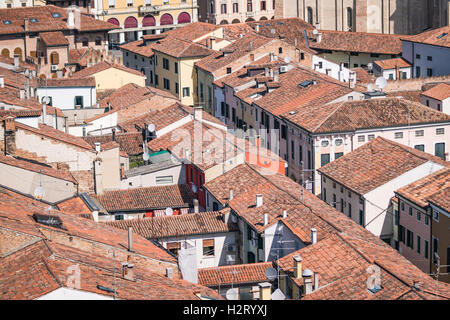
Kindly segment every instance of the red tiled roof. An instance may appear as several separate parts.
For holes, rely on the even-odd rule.
[[[0,34],[11,34],[24,33],[24,20],[28,19],[28,31],[33,32],[60,31],[68,31],[69,29],[67,22],[68,13],[66,9],[51,5],[45,5],[47,6],[24,7],[4,9],[0,9],[0,21],[10,20],[11,24],[5,25],[3,24],[0,30]],[[78,30],[79,32],[90,31],[107,31],[119,28],[118,26],[109,23],[105,21],[98,20],[91,16],[86,14],[80,14],[80,22]],[[37,19],[37,22],[30,22],[31,17]],[[54,17],[52,13],[58,13],[61,17]]]
[[[149,57],[153,56],[153,51],[152,49],[155,44],[156,43],[148,44],[146,45],[144,41],[142,40],[139,40],[131,42],[120,46],[121,49],[129,51],[138,54],[142,56]]]
[[[85,78],[75,78],[53,79],[41,79],[38,86],[42,88],[43,87],[95,87],[96,85],[95,78],[93,77],[87,77]]]
[[[84,49],[78,48],[76,49],[69,49],[68,62],[68,64],[78,64],[82,67],[86,67],[87,65],[87,55],[88,49]]]
[[[187,40],[182,40],[174,38],[167,41],[167,39],[158,43],[157,41],[152,47],[152,51],[158,51],[177,58],[200,57],[207,56],[216,52],[206,47]]]
[[[16,122],[16,127],[33,133],[38,135],[47,137],[65,143],[69,144],[74,145],[81,148],[93,151],[93,148],[85,141],[81,138],[72,135],[43,124],[39,124],[39,128],[35,128],[18,122]]]
[[[84,78],[92,76],[102,71],[112,68],[126,72],[144,77],[146,76],[142,74],[142,73],[136,70],[118,64],[114,64],[106,61],[102,61],[102,62],[96,64],[90,67],[88,67],[77,72],[73,73],[71,78]]]
[[[446,162],[438,157],[429,154],[406,146],[381,137],[377,137],[358,148],[334,161],[318,169],[319,172],[359,194],[362,195],[421,165],[429,161],[446,166]]]
[[[56,31],[52,32],[42,32],[38,34],[40,38],[44,43],[47,47],[58,46],[68,46],[69,42],[61,31]]]
[[[445,26],[443,27],[427,31],[413,36],[409,36],[401,39],[402,40],[421,43],[445,47],[450,47],[450,26]]]
[[[439,194],[443,191],[450,191],[450,168],[446,167],[414,182],[403,187],[396,191],[397,194],[404,197],[422,207],[426,207],[429,203],[429,199],[434,199],[433,202],[437,200],[438,203],[440,199],[445,199],[445,193]]]
[[[440,191],[429,197],[428,201],[434,204],[450,213],[450,187],[448,186],[447,186]]]
[[[38,117],[42,114],[41,110],[18,109],[17,109],[10,109],[6,110],[0,110],[0,119],[2,119],[8,116],[11,116],[19,118],[24,117]]]
[[[206,286],[215,286],[243,284],[264,282],[268,281],[264,271],[273,266],[272,262],[261,262],[259,263],[255,263],[234,265],[205,268],[198,269],[198,278],[199,284]]]
[[[115,140],[119,145],[120,150],[124,152],[129,155],[137,155],[142,153],[142,146],[143,138],[141,132],[129,132],[125,133],[115,133]],[[107,135],[103,135],[87,136],[82,138],[87,142],[94,148],[96,142],[100,142],[103,145],[112,141],[113,141],[112,133]]]
[[[420,90],[415,90],[413,91],[398,91],[388,92],[387,95],[389,97],[394,97],[402,99],[404,99],[416,102],[421,103],[421,97],[422,91]]]
[[[422,95],[438,100],[442,101],[448,98],[450,98],[450,85],[446,83],[441,83],[437,85],[426,91],[422,93]]]
[[[0,163],[19,168],[29,171],[31,171],[59,179],[65,180],[73,183],[78,184],[74,178],[69,171],[61,170],[57,170],[49,166],[43,164],[39,164],[35,162],[28,161],[7,156],[0,154]]]
[[[29,63],[25,61],[20,61],[20,58],[19,60],[19,69],[21,69],[21,68],[30,70],[37,71],[37,65],[35,64]],[[7,57],[3,56],[0,55],[0,63],[3,63],[8,64],[13,66],[14,64],[14,58]]]
[[[411,64],[402,58],[392,58],[394,59],[390,59],[374,61],[374,64],[378,65],[381,69],[385,70],[390,69],[402,68],[411,67]]]
[[[90,215],[91,211],[85,203],[81,198],[80,196],[77,196],[57,203],[57,206],[59,210],[65,213],[75,215],[83,215],[87,214]]]
[[[307,105],[297,109],[295,114],[284,114],[282,117],[294,123],[310,132],[320,133],[339,132],[347,132],[359,129],[388,127],[411,124],[437,123],[450,122],[450,116],[413,101],[395,98],[383,98],[381,99],[370,99],[364,100],[339,102],[331,104],[322,105],[312,102]]]
[[[313,31],[308,31],[309,43],[310,47],[314,49],[351,52],[386,54],[402,54],[402,44],[400,39],[406,38],[409,36],[399,35],[374,33],[356,32],[321,30],[318,32],[322,33],[322,38],[320,43],[317,42],[312,32]]]
[[[125,211],[134,211],[160,209],[164,209],[168,207],[177,208],[183,208],[190,207],[193,202],[193,194],[189,186],[185,185],[170,185],[166,186],[161,186],[129,189],[125,190],[118,190],[106,191],[101,195],[92,196],[97,199],[106,210],[110,212]]]
[[[237,231],[237,226],[233,225],[227,225],[224,221],[224,213],[223,210],[219,212],[214,211],[210,212],[191,213],[171,216],[164,216],[140,219],[135,219],[106,222],[109,225],[121,229],[128,230],[128,227],[132,227],[134,232],[148,239],[175,237],[182,237],[192,235],[204,235],[218,233],[224,233],[233,231]]]

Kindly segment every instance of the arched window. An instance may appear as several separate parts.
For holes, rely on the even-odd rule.
[[[154,17],[155,16],[149,15],[148,15],[144,17],[142,21],[142,26],[145,27],[150,26],[154,26],[156,25],[156,21]]]
[[[259,19],[262,20],[268,20],[267,17],[263,16]]]
[[[308,7],[307,10],[307,21],[309,24],[313,24],[313,9],[310,7]]]
[[[246,22],[251,22],[256,20],[252,18],[251,18],[249,18],[244,21]]]
[[[138,23],[136,18],[134,17],[130,16],[126,18],[124,22],[124,28],[136,28],[138,27]]]
[[[227,20],[223,20],[219,23],[222,25],[228,24],[228,21]]]
[[[14,49],[14,55],[19,55],[19,59],[22,60],[22,49],[18,47]]]
[[[238,19],[234,19],[233,21],[232,19],[232,24],[239,23],[240,23],[240,20]]]
[[[160,19],[160,25],[169,25],[173,24],[173,18],[170,14],[166,13],[162,15]]]
[[[8,49],[4,48],[1,52],[1,55],[4,57],[8,57],[8,58],[10,57],[10,53]]]
[[[58,65],[59,63],[59,54],[56,52],[52,52],[50,56],[50,60],[52,65]]]
[[[352,8],[349,7],[348,6],[346,11],[347,13],[347,30],[349,31],[353,31],[353,12]]]
[[[120,21],[119,23],[118,19],[114,18],[110,18],[106,21],[109,23],[113,24],[117,26],[120,26]]]
[[[178,24],[189,23],[191,22],[191,18],[189,14],[185,12],[182,12],[178,17]]]

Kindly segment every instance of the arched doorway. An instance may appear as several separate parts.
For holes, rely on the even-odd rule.
[[[222,20],[220,23],[220,25],[223,25],[228,24],[228,21],[226,20]]]
[[[4,48],[1,52],[1,55],[4,57],[10,58],[8,57],[10,57],[10,53],[8,49]]]
[[[130,16],[126,18],[124,22],[124,28],[137,28],[138,26],[138,22],[136,18],[131,16]]]
[[[155,26],[156,24],[156,19],[151,15],[147,15],[143,18],[142,22],[142,26],[144,27]]]
[[[109,23],[113,24],[117,26],[120,26],[120,21],[119,23],[118,19],[114,18],[110,18],[106,21]]]
[[[260,22],[262,20],[268,20],[267,17],[264,16],[260,18]]]
[[[22,49],[18,47],[14,49],[14,55],[18,55],[20,60],[22,60]]]
[[[178,17],[178,24],[190,23],[191,22],[191,18],[189,14],[185,12],[182,12]]]
[[[167,13],[166,13],[162,15],[160,19],[160,25],[169,25],[173,24],[173,19],[172,15],[171,15]]]
[[[234,19],[233,21],[232,19],[232,24],[240,23],[240,20],[238,19]]]

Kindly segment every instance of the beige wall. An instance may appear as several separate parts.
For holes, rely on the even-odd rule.
[[[134,74],[114,68],[110,68],[103,71],[101,71],[93,75],[95,78],[97,86],[97,91],[105,90],[110,89],[117,89],[125,85],[130,83],[134,83],[140,86],[145,86],[145,75],[138,75]]]
[[[103,183],[103,187],[105,190],[112,189],[118,189],[120,186],[120,154],[119,147],[108,150],[101,151],[99,155],[101,162],[101,170],[103,175],[102,179]]]

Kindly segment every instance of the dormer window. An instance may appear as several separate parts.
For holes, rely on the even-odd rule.
[[[6,25],[10,25],[11,23],[11,21],[9,20],[3,20],[3,24]]]

